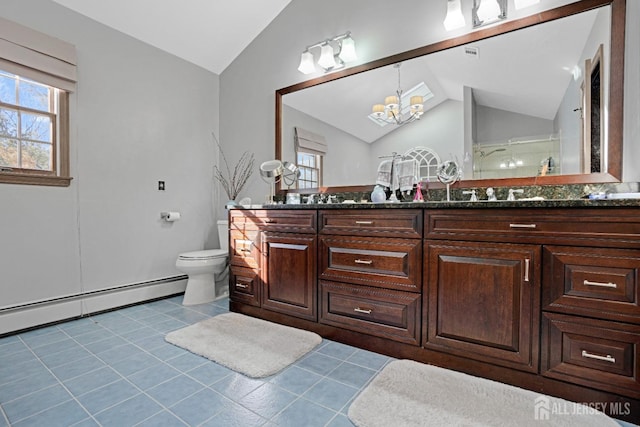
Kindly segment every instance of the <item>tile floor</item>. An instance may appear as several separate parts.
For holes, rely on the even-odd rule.
[[[0,339],[0,427],[11,426],[200,426],[352,426],[346,415],[350,401],[391,359],[387,357],[327,340],[299,361],[274,376],[263,379],[251,379],[165,342],[164,335],[168,332],[228,311],[228,299],[202,305],[187,307],[181,305],[182,295],[68,322]]]
[[[274,376],[263,379],[251,379],[165,342],[164,335],[168,332],[228,311],[228,299],[204,305],[185,307],[181,305],[182,296],[177,296],[11,336],[0,339],[0,426],[186,426],[259,426],[332,427],[353,426],[346,415],[350,403],[364,386],[392,359],[381,355],[327,340],[299,361]]]

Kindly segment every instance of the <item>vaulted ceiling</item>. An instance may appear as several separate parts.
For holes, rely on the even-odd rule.
[[[289,4],[291,0],[235,0],[231,1],[209,0],[167,1],[147,0],[53,0],[60,4],[92,19],[158,48],[182,58],[220,75],[224,70],[277,15]]]

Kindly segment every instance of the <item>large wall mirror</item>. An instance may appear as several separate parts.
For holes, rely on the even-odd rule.
[[[341,191],[369,187],[373,184],[380,160],[395,153],[404,153],[415,147],[427,147],[436,152],[442,161],[456,160],[462,168],[463,186],[501,186],[619,182],[622,177],[622,143],[625,0],[585,0],[416,49],[311,80],[276,91],[276,159],[296,162],[296,128],[318,136],[327,146],[320,160],[324,174],[317,178],[318,187],[340,187]],[[383,103],[384,97],[394,94],[399,86],[405,94],[415,88],[424,98],[424,113],[420,119],[405,125],[389,124],[382,126],[370,116],[373,105]]]

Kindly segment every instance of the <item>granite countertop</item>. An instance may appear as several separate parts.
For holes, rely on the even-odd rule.
[[[470,209],[511,208],[570,208],[619,207],[640,207],[640,199],[609,199],[601,200],[579,199],[566,199],[562,200],[541,200],[511,201],[449,201],[407,202],[385,203],[364,203],[296,204],[250,205],[242,205],[232,206],[231,209],[295,209],[299,210],[312,209],[408,209],[415,208],[436,209],[459,208]]]

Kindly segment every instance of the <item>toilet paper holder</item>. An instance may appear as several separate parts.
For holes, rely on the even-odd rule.
[[[160,218],[163,220],[170,222],[176,221],[181,218],[180,217],[180,213],[178,212],[165,211],[160,213]]]

